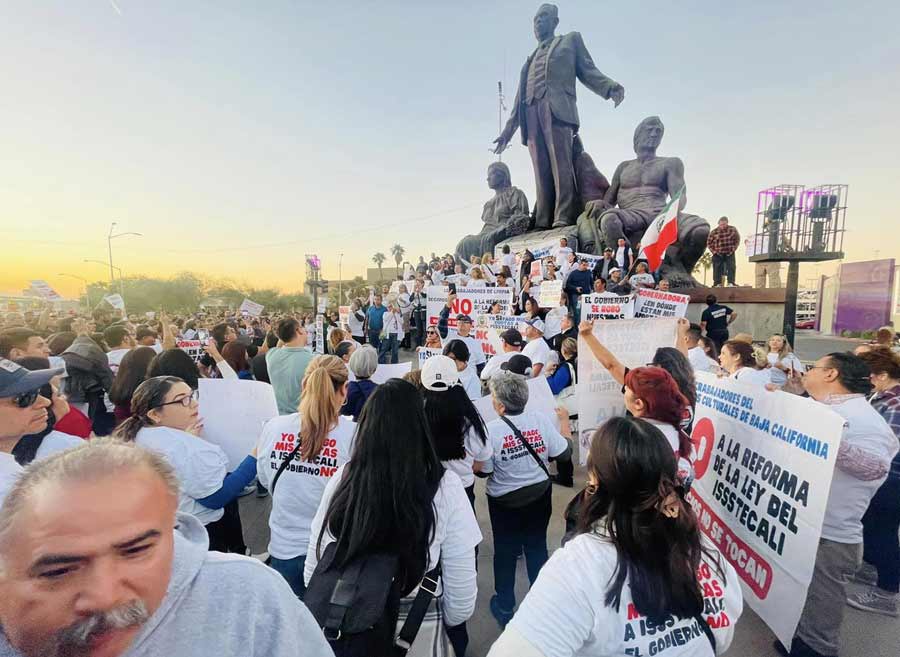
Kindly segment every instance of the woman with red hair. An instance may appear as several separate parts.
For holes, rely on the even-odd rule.
[[[582,322],[579,327],[579,333],[599,363],[608,370],[613,379],[622,385],[626,409],[635,417],[642,418],[657,427],[667,439],[678,460],[678,472],[680,480],[688,486],[693,476],[691,438],[680,428],[690,403],[670,373],[661,367],[653,366],[629,369],[597,339],[592,330],[593,326],[591,322]]]

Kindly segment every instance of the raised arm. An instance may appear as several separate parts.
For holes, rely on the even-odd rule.
[[[582,321],[579,326],[579,334],[585,341],[593,355],[610,374],[617,383],[624,385],[625,375],[625,367],[597,338],[593,333],[593,322]]]

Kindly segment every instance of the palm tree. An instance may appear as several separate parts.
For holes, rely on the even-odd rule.
[[[382,268],[383,263],[386,261],[386,257],[382,252],[377,252],[373,255],[372,260],[376,265],[379,271],[379,281],[383,281]]]
[[[710,251],[706,250],[697,262],[694,268],[694,272],[698,271],[702,267],[704,275],[704,285],[706,285],[708,271],[712,265],[712,255]]]
[[[390,249],[399,270],[402,263],[403,257],[405,254],[405,248],[399,244],[395,244]]]

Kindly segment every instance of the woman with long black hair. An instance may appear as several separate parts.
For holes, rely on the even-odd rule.
[[[670,657],[715,655],[728,649],[744,604],[735,571],[709,542],[702,538],[696,517],[677,483],[676,464],[672,451],[660,431],[642,419],[613,418],[595,432],[588,457],[588,498],[579,518],[577,536],[553,554],[505,631],[492,648],[488,657],[510,657],[648,655],[662,651]]]
[[[442,568],[439,590],[440,604],[431,606],[408,655],[451,655],[443,627],[463,624],[473,614],[477,592],[474,550],[482,536],[458,475],[443,467],[433,444],[421,394],[412,383],[392,378],[374,390],[360,414],[352,459],[329,481],[312,524],[309,549],[305,564],[305,581],[308,586],[320,558],[329,545],[336,542],[335,561],[340,567],[364,555],[384,553],[398,556],[397,581],[401,598],[398,626],[402,623],[423,575],[440,563]]]
[[[141,346],[130,350],[121,360],[109,392],[109,397],[114,407],[114,414],[116,427],[131,416],[131,399],[138,386],[148,377],[147,373],[151,362],[158,356],[154,348]]]
[[[484,464],[493,458],[493,449],[487,438],[485,424],[466,392],[459,378],[461,373],[455,360],[447,356],[437,355],[426,360],[421,369],[421,383],[425,405],[425,413],[437,453],[444,466],[459,475],[474,510],[474,495],[475,473],[480,472]],[[450,341],[461,346],[465,349],[465,344],[460,341]]]

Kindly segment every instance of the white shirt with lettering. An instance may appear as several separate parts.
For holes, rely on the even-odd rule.
[[[348,416],[339,416],[336,427],[328,434],[321,453],[310,462],[303,460],[298,452],[279,478],[272,495],[272,509],[269,517],[270,539],[268,550],[273,557],[286,560],[305,555],[311,538],[310,528],[326,486],[339,467],[350,460],[356,425]],[[296,447],[300,424],[300,413],[275,417],[264,425],[258,446],[257,473],[260,483],[271,490],[271,485],[280,465]]]
[[[486,483],[487,494],[492,497],[498,497],[527,486],[547,480],[548,476],[501,417],[486,424],[493,451],[491,466],[493,473]],[[518,415],[510,415],[504,416],[513,423],[546,465],[549,459],[565,452],[569,445],[566,439],[558,432],[549,416],[545,414],[526,411]]]
[[[617,562],[616,548],[605,536],[596,533],[578,535],[550,557],[504,633],[490,651],[488,657],[527,657],[538,654],[548,657],[598,657],[631,655],[677,657],[711,657],[715,654],[709,640],[694,617],[679,619],[670,614],[659,626],[638,612],[634,605],[628,577],[623,585],[618,608],[605,604],[605,593],[614,574]],[[714,559],[704,555],[696,576],[704,595],[704,609],[701,615],[711,628],[719,654],[731,645],[735,626],[743,610],[742,592],[735,571],[709,542],[704,542]]]

